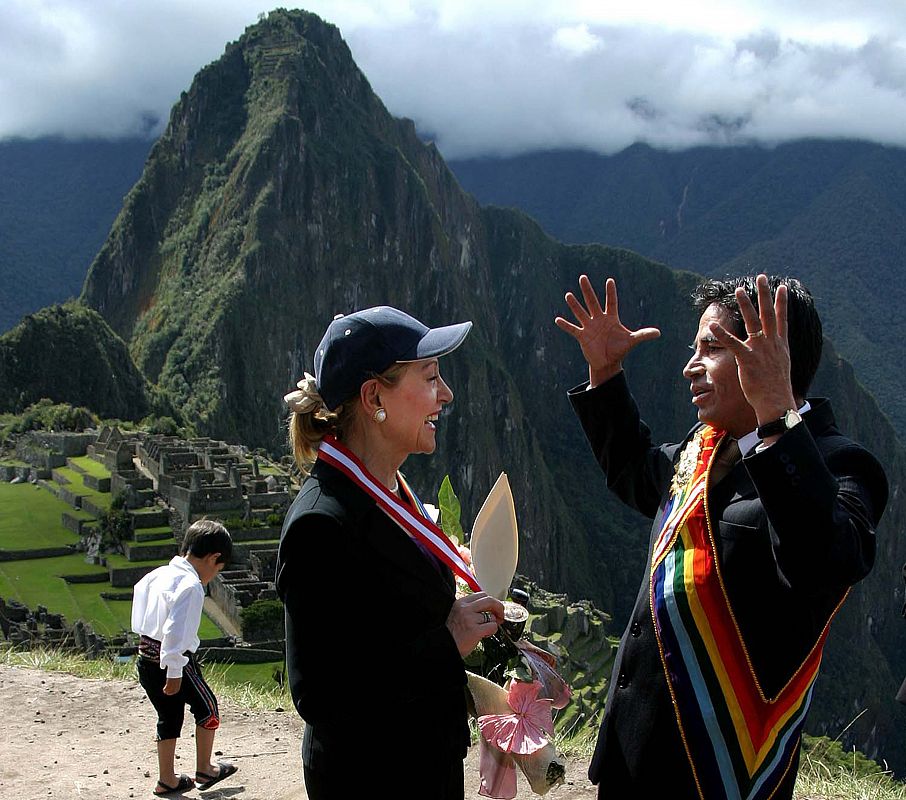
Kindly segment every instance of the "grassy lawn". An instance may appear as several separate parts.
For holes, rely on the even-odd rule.
[[[82,474],[68,467],[59,467],[55,471],[69,481],[67,488],[75,494],[82,496],[88,497],[98,506],[105,509],[109,509],[112,499],[112,495],[108,492],[102,493],[88,487],[84,483]]]
[[[125,556],[118,554],[106,554],[106,559],[108,566],[115,568],[124,568],[150,566],[160,566],[169,562],[169,559],[156,559],[141,561],[129,561]]]
[[[79,537],[62,527],[61,518],[63,512],[74,512],[73,508],[42,487],[26,483],[14,485],[0,481],[0,550],[18,550],[60,546],[75,544]]]
[[[172,536],[172,530],[168,539],[164,539],[147,541],[139,541],[129,542],[130,552],[134,554],[144,555],[144,560],[148,560],[152,557],[146,554],[153,549],[163,546],[175,546],[175,541]],[[174,555],[178,554],[174,551]]]
[[[146,541],[159,543],[173,538],[173,534],[172,527],[168,526],[160,526],[149,528],[138,528],[134,530],[134,538],[136,542]]]
[[[103,465],[89,456],[81,456],[70,459],[73,463],[86,473],[97,478],[107,478],[111,477],[110,471]]]
[[[40,603],[54,613],[63,613],[70,624],[80,618],[96,622],[96,630],[101,633],[116,632],[120,626],[113,621],[118,618],[100,597],[100,591],[110,590],[109,583],[73,585],[67,584],[61,576],[67,574],[106,574],[106,570],[98,566],[85,563],[82,554],[53,558],[6,562],[0,563],[0,596],[17,600],[34,610]]]
[[[224,635],[220,628],[204,613],[203,613],[199,629],[199,638],[203,640],[220,638]]]
[[[0,562],[0,596],[17,600],[33,610],[43,604],[50,612],[63,614],[70,624],[79,619],[90,621],[95,631],[106,636],[115,635],[130,627],[131,605],[129,601],[105,600],[100,593],[114,591],[108,582],[85,584],[67,584],[61,575],[108,573],[105,568],[85,563],[82,554],[63,557],[6,562]],[[205,639],[222,637],[222,631],[204,614],[200,628],[200,637]]]
[[[152,534],[164,536],[164,535],[168,535],[172,536],[173,531],[171,526],[157,526],[159,527],[143,528],[139,528],[135,530],[144,534]]]
[[[267,662],[259,664],[235,664],[207,663],[204,668],[206,674],[215,673],[227,683],[235,685],[247,684],[260,689],[277,689],[278,685],[273,676],[275,671],[280,671],[283,667],[283,661]]]
[[[71,613],[63,612],[70,623],[78,619],[89,621],[95,631],[106,636],[116,635],[131,629],[131,602],[123,600],[106,600],[99,595],[103,591],[112,591],[110,584],[65,584],[73,609]]]

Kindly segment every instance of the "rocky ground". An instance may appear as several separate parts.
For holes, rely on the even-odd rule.
[[[0,666],[0,711],[3,715],[0,742],[0,797],[21,800],[43,800],[47,798],[90,798],[94,800],[122,800],[135,797],[151,797],[156,778],[156,754],[153,739],[155,715],[137,682],[81,679],[67,674]],[[239,767],[239,773],[210,790],[185,792],[187,798],[254,800],[301,800],[306,797],[299,767],[300,721],[294,713],[247,711],[226,701],[222,703],[223,726],[218,733],[214,748]],[[596,793],[585,777],[585,763],[569,763],[567,783],[546,795],[553,800],[591,800]],[[466,799],[478,800],[477,748],[472,748],[466,762]],[[194,772],[193,741],[189,735],[179,744],[177,771]],[[520,774],[518,798],[534,797]],[[190,733],[188,719],[184,731]]]

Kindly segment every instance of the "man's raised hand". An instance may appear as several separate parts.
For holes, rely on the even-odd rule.
[[[606,279],[605,304],[603,309],[587,275],[580,275],[579,283],[585,305],[570,291],[565,295],[565,299],[576,320],[575,324],[558,315],[554,323],[578,342],[589,367],[589,380],[592,387],[605,382],[621,371],[623,359],[638,343],[659,338],[660,330],[652,327],[631,331],[622,324],[619,318],[616,284],[612,278]]]

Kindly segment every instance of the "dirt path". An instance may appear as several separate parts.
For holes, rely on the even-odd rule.
[[[155,714],[137,683],[82,679],[66,674],[0,666],[0,712],[3,716],[0,740],[0,797],[21,800],[44,800],[48,798],[87,798],[94,800],[122,800],[135,797],[151,797],[156,775],[156,753],[153,738]],[[184,797],[214,800],[302,800],[306,798],[299,766],[301,722],[294,713],[245,711],[228,702],[222,702],[223,727],[218,733],[214,748],[240,767],[236,776],[207,792],[189,791]],[[546,795],[553,800],[592,800],[596,792],[584,776],[586,764],[570,763],[567,773],[571,782]],[[466,800],[478,800],[477,748],[472,748],[466,762]],[[193,741],[189,736],[179,743],[177,771],[190,773],[194,770]],[[519,799],[535,797],[519,775]],[[189,713],[184,732],[190,733]]]

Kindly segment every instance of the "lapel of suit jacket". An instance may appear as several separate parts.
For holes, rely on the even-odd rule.
[[[403,571],[427,585],[452,597],[455,593],[453,575],[445,565],[441,565],[443,572],[437,568],[436,563],[427,556],[402,528],[380,509],[374,500],[351,481],[341,472],[328,464],[318,461],[311,471],[343,504],[349,513],[349,518],[353,523],[352,528],[361,538],[364,544],[378,553],[380,558],[386,559]],[[374,569],[380,569],[377,563]]]
[[[738,499],[744,499],[756,496],[756,489],[741,459],[735,465],[727,475],[717,484],[709,489],[709,496],[711,500],[711,505],[715,506],[715,502],[722,505]]]

